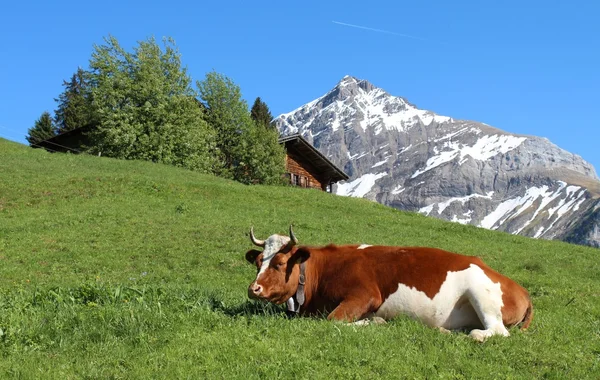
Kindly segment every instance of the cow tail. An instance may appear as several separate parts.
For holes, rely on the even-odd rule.
[[[529,326],[533,318],[533,306],[531,300],[529,300],[529,304],[527,308],[524,316],[522,321],[521,330],[527,329]]]

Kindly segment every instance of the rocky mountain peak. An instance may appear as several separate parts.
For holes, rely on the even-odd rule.
[[[361,89],[364,93],[368,93],[378,88],[366,80],[361,80],[356,78],[352,76],[346,75],[339,81],[335,88],[342,89],[348,89],[350,93],[351,93],[359,89]]]
[[[335,87],[322,97],[322,107],[327,107],[335,102],[350,103],[356,100],[360,101],[360,99],[371,98],[375,95],[371,92],[377,91],[379,96],[384,96],[389,95],[382,90],[379,89],[369,82],[365,80],[360,80],[354,77],[347,75],[340,80]]]
[[[352,178],[336,187],[336,194],[367,198],[399,209],[418,212],[447,220],[536,237],[561,239],[594,245],[599,223],[600,183],[593,167],[578,156],[561,149],[544,138],[511,134],[478,122],[458,120],[418,108],[403,98],[391,95],[367,81],[346,75],[326,94],[288,113],[280,115],[275,122],[282,135],[299,133]]]

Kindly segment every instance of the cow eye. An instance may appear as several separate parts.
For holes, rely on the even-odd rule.
[[[278,269],[281,269],[285,264],[284,262],[280,262],[276,265]]]

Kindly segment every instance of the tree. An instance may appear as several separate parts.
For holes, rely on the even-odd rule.
[[[253,129],[256,135],[252,138],[257,142],[253,145],[254,151],[252,154],[255,163],[252,167],[254,172],[253,176],[257,178],[264,178],[268,179],[263,183],[280,184],[284,183],[283,179],[285,156],[284,148],[279,142],[279,133],[274,125],[272,115],[266,103],[257,97],[251,109],[250,114],[255,123],[256,127]]]
[[[254,122],[248,110],[247,104],[241,97],[241,90],[230,78],[215,72],[207,73],[205,80],[197,82],[201,100],[207,110],[206,117],[207,122],[213,127],[217,134],[217,144],[222,160],[222,165],[217,174],[227,178],[231,178],[244,183],[278,183],[281,179],[284,169],[284,152],[278,141],[278,136],[264,126]]]
[[[87,126],[93,123],[93,111],[90,99],[90,91],[87,78],[88,73],[79,67],[76,73],[72,76],[70,81],[63,81],[64,91],[55,101],[58,103],[58,107],[55,111],[55,116],[54,120],[57,128],[57,133],[63,133],[81,127]]]
[[[288,183],[282,178],[285,171],[285,151],[282,145],[278,143],[279,138],[279,134],[277,130],[269,125],[261,125],[255,122],[255,127],[251,129],[248,139],[249,143],[249,148],[245,153],[243,160],[247,164],[244,168],[244,172],[245,176],[242,182],[250,183],[273,184],[281,184]]]
[[[240,151],[244,134],[251,126],[251,120],[248,116],[247,108],[241,97],[240,88],[228,78],[215,72],[207,73],[204,81],[196,81],[202,103],[206,110],[206,121],[215,131],[217,135],[217,146],[222,160],[222,164],[218,174],[224,177],[234,179],[235,175],[234,171],[240,160]]]
[[[274,127],[272,123],[273,118],[269,109],[267,105],[262,101],[260,97],[257,97],[251,109],[251,115],[252,119],[260,125],[267,127]]]
[[[28,134],[26,138],[30,145],[30,146],[34,146],[38,143],[45,140],[55,136],[56,134],[55,130],[56,130],[49,112],[46,111],[42,113],[39,119],[36,120],[33,127],[28,129]]]
[[[127,159],[140,159],[169,164],[209,173],[217,166],[215,134],[204,119],[203,112],[196,99],[197,94],[191,87],[191,80],[182,66],[179,53],[172,39],[163,39],[163,51],[153,38],[140,42],[132,53],[125,51],[114,37],[109,36],[103,45],[95,46],[90,63],[89,85],[91,89],[90,93],[99,127],[93,129],[90,136],[93,143],[92,153],[101,153],[108,156]]]

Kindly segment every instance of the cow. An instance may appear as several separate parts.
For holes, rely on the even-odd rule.
[[[530,324],[534,313],[528,292],[514,281],[490,268],[478,257],[462,255],[435,248],[356,245],[314,247],[300,246],[290,225],[289,236],[274,234],[263,240],[256,239],[252,227],[249,235],[252,243],[264,250],[250,249],[245,256],[247,261],[257,266],[257,276],[248,289],[249,298],[280,304],[287,303],[288,311],[305,316],[327,315],[327,319],[359,324],[370,319],[389,320],[403,313],[443,331],[454,330],[470,330],[469,336],[481,342],[494,335],[509,336],[508,327],[519,325],[525,330]]]

